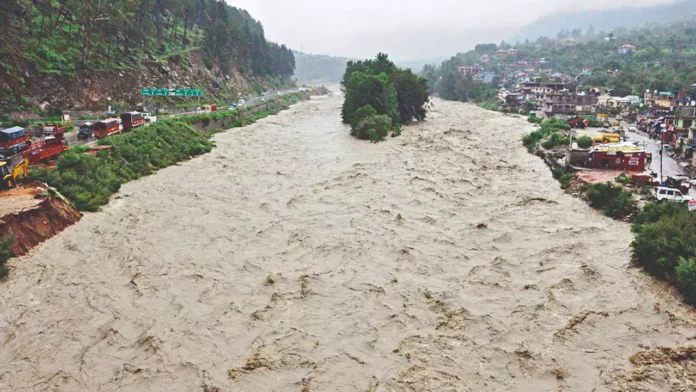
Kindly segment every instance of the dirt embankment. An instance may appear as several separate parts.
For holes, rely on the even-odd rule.
[[[71,206],[67,201],[46,194],[47,191],[37,188],[22,188],[0,193],[1,212],[0,225],[0,237],[10,234],[14,235],[15,241],[10,253],[12,257],[24,255],[41,243],[57,234],[81,219],[82,214]]]
[[[217,96],[227,90],[233,90],[240,93],[251,89],[251,84],[234,65],[229,72],[222,72],[216,65],[211,71],[206,67],[200,51],[192,51],[181,55],[170,56],[165,64],[153,58],[144,61],[137,68],[121,71],[78,71],[74,75],[44,74],[32,69],[31,64],[27,64],[24,76],[25,84],[20,84],[0,71],[0,89],[8,88],[26,98],[33,104],[45,110],[52,108],[63,109],[79,107],[85,110],[95,110],[101,112],[110,104],[121,102],[131,104],[142,102],[141,87],[177,88],[200,88],[204,90],[204,94]],[[26,118],[29,113],[13,113],[12,116],[19,119]]]

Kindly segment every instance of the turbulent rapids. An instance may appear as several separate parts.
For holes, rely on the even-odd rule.
[[[405,128],[402,136],[374,144],[354,139],[340,120],[341,95],[315,98],[248,127],[218,134],[214,152],[126,185],[110,205],[45,243],[29,256],[12,261],[13,273],[0,289],[0,391],[521,391],[690,390],[692,366],[683,347],[695,333],[693,314],[660,285],[630,265],[630,227],[604,217],[562,191],[540,159],[526,152],[519,139],[530,127],[525,121],[460,103],[437,101],[427,122]]]

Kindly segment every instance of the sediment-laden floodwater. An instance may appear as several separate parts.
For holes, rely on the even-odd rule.
[[[693,363],[655,348],[685,346],[696,334],[694,314],[660,285],[630,265],[630,226],[604,217],[560,189],[540,159],[527,153],[519,141],[530,125],[522,120],[465,104],[437,101],[427,123],[405,128],[402,136],[376,144],[353,139],[339,118],[341,95],[316,98],[248,127],[218,134],[214,152],[127,185],[103,212],[91,214],[26,257],[12,261],[12,276],[0,285],[0,391],[532,391],[687,390],[693,386]]]

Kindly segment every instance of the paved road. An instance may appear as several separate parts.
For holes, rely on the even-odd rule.
[[[645,144],[647,151],[652,153],[653,159],[650,169],[659,175],[660,173],[660,141],[652,140],[644,133],[629,132],[626,137],[631,141],[636,141]],[[663,175],[665,178],[669,176],[674,177],[687,175],[684,170],[680,165],[678,161],[666,153],[664,154],[662,165]]]
[[[660,157],[659,153],[660,149],[660,145],[659,141],[653,140],[650,139],[647,134],[640,132],[627,132],[626,136],[629,141],[644,143],[648,152],[652,153],[653,159],[650,169],[659,175],[660,171]],[[667,154],[665,154],[663,158],[663,175],[665,178],[669,176],[674,177],[686,175],[685,171],[679,164],[679,162]],[[600,128],[589,128],[584,130],[576,130],[576,135],[581,136],[585,135],[593,137],[596,133],[606,131]],[[623,127],[627,129],[628,125]]]
[[[270,91],[261,96],[247,96],[245,99],[247,106],[255,105],[263,100],[271,99],[281,95],[299,91],[299,88],[288,89],[275,91]],[[78,140],[76,131],[65,136],[69,146],[78,145],[86,145],[91,146],[96,145],[97,141],[96,139],[92,138],[85,140]],[[196,114],[196,111],[192,111],[162,116],[158,116],[159,119],[166,119],[188,115]],[[78,120],[73,121],[73,125],[77,128],[86,123],[89,122],[88,120]],[[225,110],[228,108],[224,107],[219,110]]]

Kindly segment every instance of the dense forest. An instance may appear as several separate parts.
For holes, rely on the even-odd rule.
[[[458,54],[438,66],[426,66],[421,73],[429,80],[430,89],[445,99],[481,101],[495,97],[495,91],[504,80],[504,87],[512,87],[516,80],[512,75],[515,70],[526,71],[530,66],[519,65],[519,61],[529,62],[544,59],[542,67],[569,76],[576,87],[583,89],[596,88],[612,91],[614,96],[641,95],[647,90],[672,91],[690,88],[696,81],[696,27],[696,21],[647,26],[631,30],[619,28],[609,32],[590,30],[584,32],[579,29],[559,32],[554,38],[542,37],[533,42],[527,41],[513,46],[507,43],[478,45],[471,51]],[[463,75],[456,68],[460,66],[472,66],[480,63],[484,70],[498,75],[493,83],[483,84]],[[517,49],[517,53],[504,59],[496,59],[496,50]],[[627,43],[637,47],[634,53],[620,54],[618,49]],[[487,64],[480,61],[485,54],[492,59]]]
[[[35,80],[35,74],[74,75],[84,71],[126,71],[140,66],[145,62],[160,62],[165,65],[168,59],[192,51],[200,51],[207,68],[219,70],[223,75],[235,69],[248,78],[259,77],[290,77],[294,74],[295,60],[292,51],[283,45],[270,42],[265,38],[264,28],[245,11],[228,5],[224,1],[212,0],[1,0],[0,8],[0,81],[10,86],[22,86],[30,75]]]

